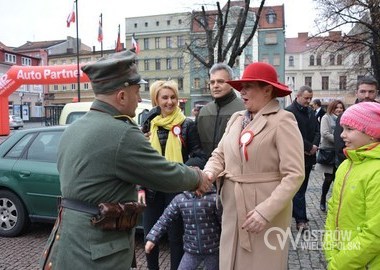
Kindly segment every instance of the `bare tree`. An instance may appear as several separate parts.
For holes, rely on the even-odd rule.
[[[335,37],[331,38],[324,38],[325,42],[323,46],[326,48],[330,46],[337,50],[343,50],[348,53],[355,56],[358,61],[354,61],[352,68],[354,70],[361,70],[365,72],[373,74],[376,79],[380,82],[380,0],[314,0],[319,8],[319,15],[316,24],[319,28],[316,36],[340,29],[343,27],[349,27],[351,30],[339,39]],[[365,54],[369,55],[369,70],[363,70],[363,66],[367,66],[359,59]]]
[[[228,0],[223,9],[218,1],[216,4],[218,10],[206,11],[205,6],[202,6],[201,11],[194,11],[192,14],[192,25],[193,39],[188,43],[186,43],[186,49],[190,55],[199,61],[205,68],[209,69],[214,63],[221,62],[226,62],[229,66],[233,67],[236,60],[251,41],[255,34],[258,26],[259,19],[266,0],[261,0],[260,6],[255,14],[250,6],[250,0],[238,1],[234,1]],[[250,34],[244,35],[244,39],[242,43],[243,34],[247,32]]]

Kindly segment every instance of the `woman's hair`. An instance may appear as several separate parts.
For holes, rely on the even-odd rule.
[[[155,81],[150,87],[150,94],[151,102],[153,107],[158,106],[158,101],[157,103],[158,95],[160,90],[165,88],[170,89],[173,91],[177,99],[179,99],[179,97],[178,84],[173,80],[163,81],[165,80],[157,80],[159,81]]]
[[[334,100],[330,102],[327,108],[327,113],[331,115],[332,114],[333,114],[338,104],[341,104],[344,112],[345,110],[345,106],[343,102],[339,100]]]

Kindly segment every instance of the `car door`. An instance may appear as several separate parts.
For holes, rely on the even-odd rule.
[[[28,209],[31,218],[54,218],[57,214],[57,197],[61,195],[60,190],[59,177],[56,164],[58,146],[59,140],[62,134],[63,130],[41,131],[36,133],[34,138],[27,146],[21,158],[17,160],[13,168],[13,174],[22,188],[24,200]]]

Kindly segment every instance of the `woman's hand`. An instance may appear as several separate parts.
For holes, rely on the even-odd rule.
[[[246,220],[243,224],[241,228],[247,230],[248,232],[255,233],[259,233],[264,229],[268,222],[256,211],[254,210],[253,210],[247,213]]]
[[[147,241],[145,245],[145,251],[148,255],[150,252],[154,247],[155,245],[153,242],[149,241]]]
[[[138,200],[137,202],[141,203],[146,204],[146,197],[145,190],[139,190],[138,193]]]
[[[148,139],[150,139],[151,133],[150,131],[146,133],[144,133],[144,136]]]

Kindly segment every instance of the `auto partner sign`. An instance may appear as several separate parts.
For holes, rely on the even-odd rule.
[[[76,83],[79,75],[80,82],[89,82],[89,78],[80,69],[78,72],[78,67],[75,63],[74,65],[41,66],[19,66],[15,65],[10,68],[7,73],[0,77],[0,135],[9,135],[8,97],[22,85],[27,84],[63,84]]]

